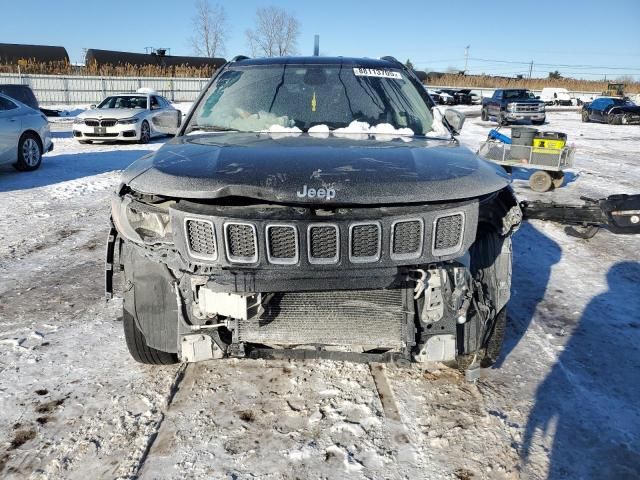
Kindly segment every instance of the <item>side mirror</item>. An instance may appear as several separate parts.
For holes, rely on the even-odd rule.
[[[95,109],[97,107],[96,104],[91,104],[89,108],[91,109]]]
[[[535,96],[535,99],[540,99],[540,96]]]
[[[452,129],[455,133],[459,133],[461,130],[465,121],[465,115],[461,112],[457,110],[453,109],[446,109],[444,116],[446,122]]]

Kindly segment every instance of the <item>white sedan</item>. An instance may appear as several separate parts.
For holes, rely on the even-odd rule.
[[[0,164],[13,164],[16,169],[23,171],[35,170],[40,166],[43,154],[53,149],[48,120],[42,113],[6,95],[0,94]]]
[[[163,97],[155,93],[144,92],[132,94],[118,94],[107,97],[98,105],[77,116],[73,125],[73,136],[81,143],[90,143],[94,141],[132,141],[142,143],[148,143],[154,136],[175,134],[180,126],[182,115],[180,111],[176,109]]]

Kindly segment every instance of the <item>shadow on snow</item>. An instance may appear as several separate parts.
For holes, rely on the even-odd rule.
[[[637,406],[640,392],[640,262],[625,261],[613,265],[607,274],[608,290],[592,299],[585,309],[568,342],[549,373],[536,391],[535,403],[529,415],[521,451],[522,462],[528,461],[535,431],[553,436],[548,475],[549,480],[586,478],[601,479],[623,479],[640,478],[640,411]]]
[[[40,168],[31,172],[18,172],[10,165],[4,165],[0,167],[0,192],[5,192],[28,189],[52,185],[62,182],[124,169],[143,156],[151,152],[151,150],[137,149],[109,149],[111,150],[69,153],[48,156],[44,156]]]

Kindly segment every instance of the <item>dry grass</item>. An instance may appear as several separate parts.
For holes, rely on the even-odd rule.
[[[49,75],[88,75],[92,76],[151,77],[208,78],[212,76],[215,70],[212,66],[194,67],[187,65],[164,67],[154,65],[138,66],[128,64],[108,65],[99,66],[95,64],[82,67],[75,66],[66,62],[49,62],[45,63],[23,62],[20,66],[5,64],[0,64],[0,73],[44,74]]]
[[[511,79],[487,76],[462,76],[454,74],[446,74],[427,82],[431,85],[476,88],[526,88],[534,90],[540,90],[545,87],[558,87],[565,88],[570,91],[602,92],[606,90],[608,82],[604,81],[578,80],[569,78],[556,80],[540,78],[524,79]],[[625,93],[640,93],[640,82],[627,83],[625,87]]]
[[[127,64],[97,66],[96,64],[80,67],[72,65],[66,62],[50,62],[46,63],[26,62],[19,66],[15,65],[0,64],[0,73],[46,74],[51,75],[84,75],[134,77],[169,77],[192,78],[210,78],[216,70],[212,67],[194,67],[186,65],[171,67],[162,67],[154,65],[138,66]],[[545,87],[564,87],[571,91],[603,92],[609,82],[571,79],[562,79],[556,80],[540,78],[524,79],[511,79],[488,76],[464,76],[453,74],[446,74],[427,82],[432,85],[477,88],[524,88],[539,90]],[[625,90],[628,94],[640,93],[640,82],[627,82]]]

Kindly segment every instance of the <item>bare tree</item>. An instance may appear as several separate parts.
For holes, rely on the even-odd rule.
[[[193,19],[193,35],[191,39],[192,46],[195,53],[200,56],[213,57],[217,55],[223,55],[225,50],[225,43],[228,31],[227,26],[226,12],[223,7],[217,4],[211,5],[208,0],[196,0],[196,13]]]
[[[248,29],[246,32],[247,39],[252,52],[253,56],[264,56],[268,57],[292,55],[297,53],[297,40],[300,33],[300,22],[292,15],[283,9],[278,7],[270,6],[271,7],[258,8],[256,12],[256,22],[254,30]]]

